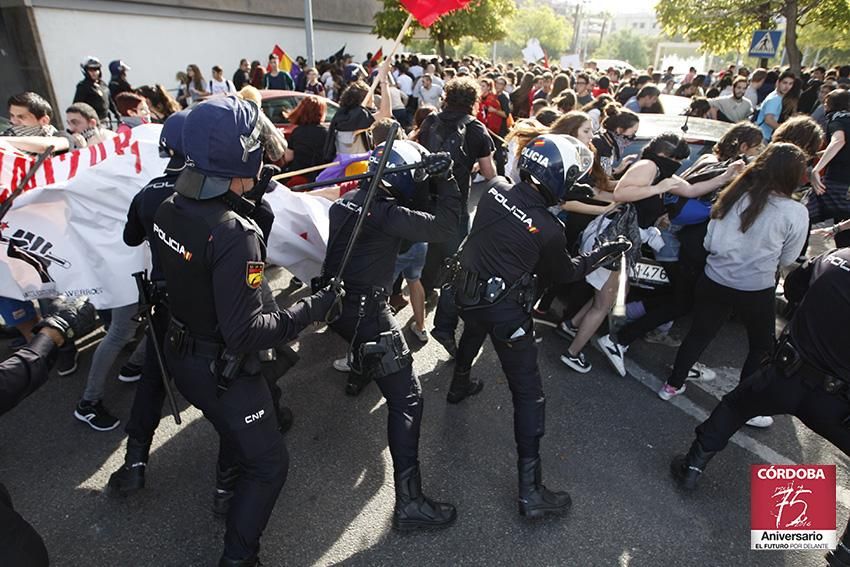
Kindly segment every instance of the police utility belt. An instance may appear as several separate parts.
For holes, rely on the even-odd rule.
[[[501,276],[492,276],[485,279],[476,271],[460,266],[456,271],[453,279],[448,283],[455,288],[455,300],[459,308],[469,310],[489,307],[505,300],[513,300],[522,307],[525,311],[530,313],[536,298],[537,275],[527,273],[509,286]]]
[[[772,360],[782,371],[786,378],[795,377],[800,379],[811,388],[821,388],[829,394],[840,395],[850,402],[850,384],[841,378],[828,374],[805,359],[791,339],[790,335],[786,334],[780,338]]]
[[[233,353],[227,350],[223,342],[200,337],[193,335],[183,323],[172,317],[169,326],[167,337],[169,343],[180,356],[195,356],[210,359],[213,372],[218,381],[218,387],[220,391],[226,391],[230,383],[241,374],[258,375],[261,370],[260,363],[273,361],[277,359],[277,352],[275,348],[266,349],[250,353]]]

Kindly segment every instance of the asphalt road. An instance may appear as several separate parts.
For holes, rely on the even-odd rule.
[[[286,438],[291,458],[289,477],[264,536],[261,556],[265,565],[410,565],[741,566],[822,566],[822,552],[756,552],[749,549],[749,465],[770,462],[838,464],[838,487],[848,486],[847,458],[794,420],[783,416],[768,430],[746,429],[712,462],[696,494],[685,495],[673,488],[667,468],[672,455],[689,447],[694,428],[716,403],[717,397],[735,385],[746,342],[742,329],[732,322],[702,359],[719,374],[716,383],[689,386],[686,394],[666,403],[655,395],[676,350],[639,341],[629,352],[629,377],[619,378],[595,349],[586,351],[595,368],[584,376],[567,369],[557,358],[568,345],[545,327],[538,357],[547,397],[547,424],[542,446],[545,483],[571,493],[575,506],[565,518],[530,523],[517,516],[515,458],[510,393],[492,348],[488,342],[473,371],[487,383],[482,393],[454,407],[444,401],[453,366],[435,340],[422,347],[409,335],[424,392],[425,410],[420,448],[425,490],[430,496],[455,503],[460,514],[455,526],[445,531],[400,536],[389,529],[393,498],[391,463],[386,445],[386,409],[374,384],[355,399],[343,395],[345,376],[329,367],[333,359],[344,355],[346,343],[323,328],[310,330],[294,345],[303,360],[280,381],[297,420]],[[103,491],[110,474],[122,463],[125,441],[122,429],[104,433],[91,430],[72,416],[88,370],[94,343],[90,341],[75,375],[53,379],[0,421],[0,477],[12,494],[17,510],[41,532],[55,566],[212,566],[220,555],[224,525],[210,511],[218,439],[211,425],[181,399],[183,426],[165,416],[157,433],[147,473],[147,489],[128,499],[109,499]],[[114,379],[108,384],[105,405],[126,420],[136,387]],[[285,291],[290,276],[277,268],[268,272],[284,306],[293,298]],[[850,497],[839,487],[838,534],[847,519]],[[412,316],[409,307],[398,315],[404,323]],[[113,367],[116,374],[129,349]]]

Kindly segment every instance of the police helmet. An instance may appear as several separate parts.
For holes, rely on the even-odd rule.
[[[100,60],[96,57],[90,55],[83,58],[80,64],[81,69],[83,74],[86,75],[88,69],[96,69],[100,70],[102,66]]]
[[[109,63],[109,70],[112,76],[119,76],[122,71],[128,71],[132,69],[129,66],[121,60],[115,60]]]
[[[231,180],[235,178],[256,178],[261,166],[263,153],[261,139],[260,109],[256,103],[234,96],[212,98],[199,104],[186,116],[182,132],[182,143],[187,165],[176,182],[175,191],[188,198],[199,200],[211,199],[224,194],[229,190]]]
[[[407,170],[396,173],[386,173],[381,179],[382,185],[403,204],[408,204],[412,202],[416,193],[418,183],[414,176],[414,170]],[[386,169],[390,170],[400,166],[414,164],[420,162],[424,156],[429,155],[429,151],[418,143],[408,140],[395,140],[392,146],[391,153],[388,159]],[[371,154],[369,158],[369,172],[375,172],[384,153],[385,144],[380,144]]]
[[[544,134],[533,139],[522,149],[518,163],[518,170],[523,181],[530,182],[539,187],[549,206],[553,206],[561,202],[576,180],[588,172],[593,165],[593,154],[587,147],[576,139],[568,135]]]
[[[171,172],[180,172],[185,166],[185,151],[184,153],[182,134],[186,119],[191,109],[186,109],[169,116],[164,122],[160,133],[159,144],[159,149],[160,157],[167,158],[171,158],[165,170]]]

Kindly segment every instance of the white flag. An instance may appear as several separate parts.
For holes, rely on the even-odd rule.
[[[130,204],[135,194],[153,178],[162,175],[167,161],[159,156],[158,142],[161,125],[144,125],[95,146],[56,156],[47,160],[0,224],[0,296],[21,299],[33,299],[63,294],[72,297],[87,296],[98,309],[106,309],[136,303],[138,296],[132,273],[150,267],[147,247],[127,247],[123,241],[123,232]],[[319,273],[326,249],[330,202],[322,198],[291,192],[285,187],[279,186],[266,197],[276,216],[268,246],[268,263],[285,267],[305,282]],[[2,142],[0,137],[0,198],[6,198],[32,164],[34,158],[21,154]]]

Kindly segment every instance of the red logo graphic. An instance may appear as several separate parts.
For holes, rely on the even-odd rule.
[[[834,465],[752,465],[751,470],[751,549],[829,549],[835,547],[836,515],[836,474]]]

